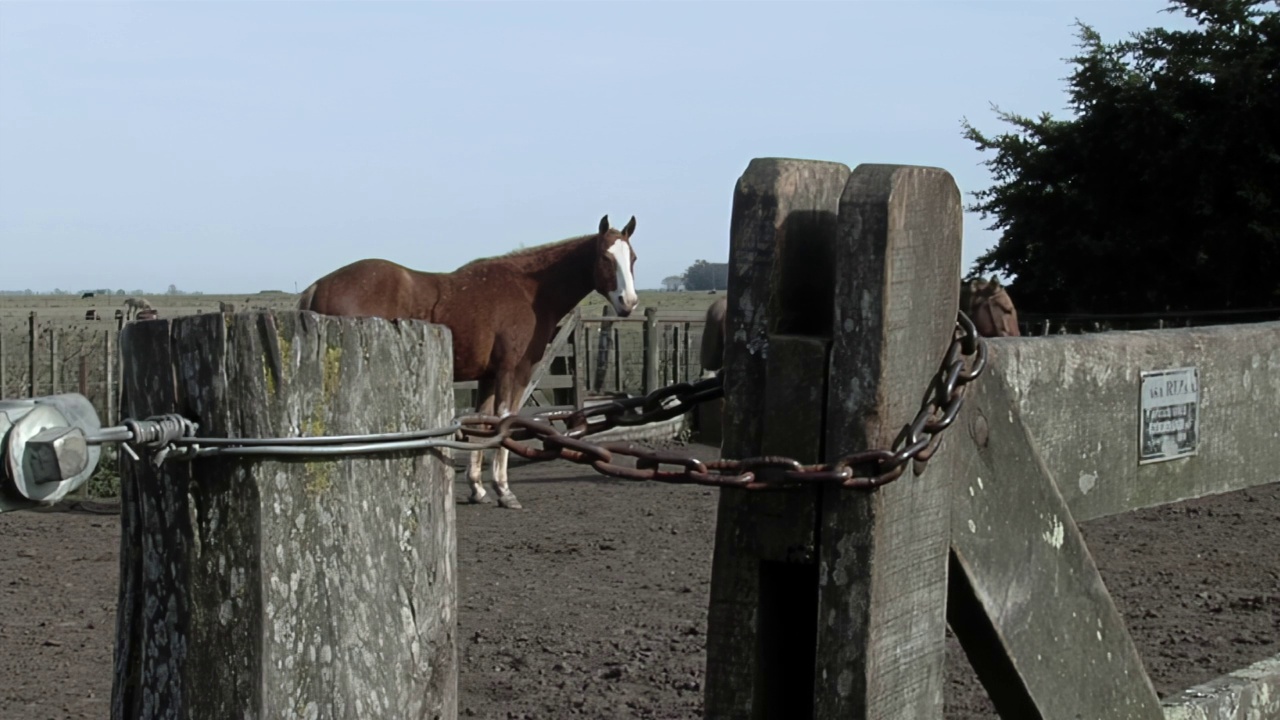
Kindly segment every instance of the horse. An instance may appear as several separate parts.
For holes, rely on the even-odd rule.
[[[607,214],[600,220],[598,232],[476,260],[447,273],[419,271],[384,259],[363,259],[339,268],[311,284],[302,292],[297,308],[325,315],[420,320],[448,326],[452,334],[454,382],[478,380],[477,413],[505,417],[519,412],[533,369],[544,355],[560,321],[594,290],[607,299],[619,317],[628,317],[638,304],[634,278],[635,252],[630,242],[637,223],[634,215],[620,232],[610,226]],[[492,473],[499,506],[516,510],[522,507],[509,486],[507,471],[509,450],[501,446],[494,451]],[[469,503],[485,503],[490,500],[481,483],[483,452],[473,450],[467,472],[471,488]]]
[[[972,319],[980,335],[986,337],[1020,336],[1016,309],[1011,299],[997,277],[993,275],[988,281],[978,278],[963,284],[961,288],[960,306]]]
[[[977,279],[961,285],[959,306],[973,321],[980,336],[987,337],[1020,336],[1017,319],[1016,307],[996,276],[989,280]],[[705,322],[701,343],[701,360],[704,378],[711,376],[722,367],[726,335],[727,297],[720,297],[711,304],[706,311]]]
[[[727,297],[720,297],[709,306],[706,312],[704,330],[701,338],[700,353],[701,364],[703,368],[703,377],[710,377],[723,366],[723,354],[726,343],[726,329]]]
[[[135,314],[142,311],[150,311],[154,309],[148,301],[144,298],[139,298],[129,297],[122,304],[126,306],[126,321]]]

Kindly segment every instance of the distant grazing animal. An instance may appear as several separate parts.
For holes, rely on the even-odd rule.
[[[144,298],[139,298],[129,297],[122,304],[126,306],[126,320],[136,313],[147,310],[153,310],[151,304]]]
[[[219,309],[221,313],[235,313],[235,304],[230,302],[220,301],[219,304]]]
[[[448,326],[452,332],[454,381],[478,381],[478,414],[506,416],[519,412],[534,367],[540,362],[560,321],[594,290],[609,300],[618,316],[628,317],[638,304],[633,271],[636,255],[630,243],[637,222],[633,216],[621,231],[611,228],[607,215],[602,218],[596,233],[520,250],[505,255],[475,260],[449,273],[422,272],[382,259],[362,259],[322,277],[303,291],[297,307],[326,315],[416,319]],[[500,507],[521,508],[507,481],[508,449],[494,450],[493,481]],[[483,453],[473,451],[467,473],[472,488],[470,503],[488,502],[481,482]]]
[[[990,280],[976,279],[962,285],[961,289],[960,306],[973,321],[980,335],[986,337],[1020,336],[1016,309],[1011,299],[997,277],[993,275]]]
[[[87,299],[96,297],[94,292],[86,292],[82,294],[81,299]]]
[[[91,309],[86,311],[84,319],[87,320],[92,320],[97,321],[102,319],[96,309]]]

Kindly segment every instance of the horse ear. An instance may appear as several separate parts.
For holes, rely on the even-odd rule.
[[[607,214],[602,217],[599,226],[599,233],[604,234],[608,232],[610,226]]]
[[[629,238],[634,232],[636,225],[636,220],[634,216],[632,216],[627,224],[622,231],[622,236]]]

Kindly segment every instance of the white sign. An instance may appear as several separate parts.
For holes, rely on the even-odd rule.
[[[1141,373],[1139,464],[1164,461],[1197,454],[1199,433],[1198,414],[1199,387],[1198,372],[1195,367],[1188,367]]]

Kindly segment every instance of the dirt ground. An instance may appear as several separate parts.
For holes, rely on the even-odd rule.
[[[512,483],[526,509],[520,512],[467,504],[458,506],[460,716],[483,718],[701,718],[706,611],[715,513],[715,491],[706,488],[613,480],[558,462],[512,467]],[[1164,696],[1280,652],[1280,484],[1089,522],[1083,528],[1107,585],[1125,617],[1158,691]],[[108,716],[118,565],[118,520],[110,505],[0,514],[0,719],[104,718]],[[946,718],[974,720],[996,717],[957,644],[949,642]],[[459,476],[455,495],[466,497],[465,481]],[[715,450],[691,447],[705,457]]]

